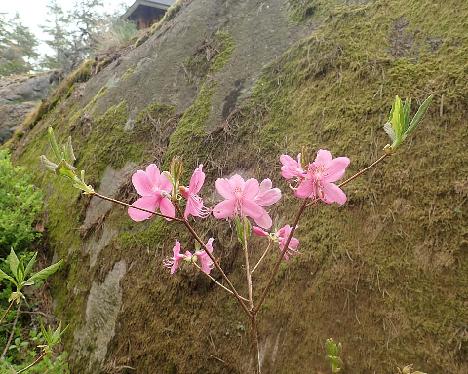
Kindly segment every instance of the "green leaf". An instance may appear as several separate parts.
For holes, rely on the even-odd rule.
[[[49,142],[54,153],[56,157],[56,160],[60,162],[62,159],[62,152],[61,152],[55,136],[54,131],[52,127],[50,127],[49,126],[48,131]]]
[[[48,158],[44,155],[41,155],[40,158],[41,164],[47,169],[51,171],[56,172],[58,165],[54,163],[47,159]]]
[[[429,107],[432,102],[434,95],[430,94],[424,101],[419,108],[408,127],[408,128],[405,135],[407,136],[412,133],[421,121],[423,118]]]
[[[73,164],[76,159],[72,145],[71,136],[69,136],[67,142],[64,147],[64,153],[66,161],[71,165],[73,165]]]
[[[24,277],[28,276],[28,275],[32,270],[35,264],[37,256],[37,252],[35,252],[31,259],[29,261],[25,269],[24,273]]]
[[[252,227],[250,222],[247,217],[242,217],[244,218],[237,218],[234,220],[236,229],[237,237],[240,244],[245,245],[246,245],[245,240],[249,239],[251,235]]]
[[[27,281],[27,283],[33,284],[39,281],[41,281],[45,280],[57,271],[58,271],[60,267],[62,264],[63,260],[61,260],[56,263],[32,275]]]
[[[17,285],[17,283],[15,279],[7,274],[3,271],[0,268],[0,281],[4,279],[6,279],[8,280],[15,285]]]
[[[20,263],[20,261],[17,256],[15,252],[12,247],[9,255],[7,257],[6,261],[9,266],[10,270],[14,277],[18,280],[18,271]]]

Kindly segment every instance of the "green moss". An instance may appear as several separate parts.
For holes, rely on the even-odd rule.
[[[403,150],[378,169],[345,188],[349,201],[345,207],[324,206],[307,212],[298,230],[302,254],[284,265],[261,315],[262,336],[273,341],[279,333],[278,357],[289,357],[273,364],[265,360],[264,372],[324,372],[323,343],[330,336],[343,343],[345,364],[349,372],[393,373],[397,364],[413,363],[424,372],[463,373],[466,352],[463,331],[467,265],[464,253],[466,246],[463,184],[466,177],[466,73],[467,40],[464,30],[467,12],[464,2],[450,0],[442,6],[432,1],[375,1],[362,6],[323,8],[324,2],[300,2],[320,5],[312,18],[328,21],[266,68],[256,84],[252,96],[222,128],[208,129],[215,81],[205,79],[195,100],[183,115],[176,130],[172,133],[164,160],[167,165],[173,155],[182,155],[189,165],[202,160],[208,173],[206,185],[211,185],[219,168],[224,175],[240,169],[262,177],[269,177],[286,192],[288,188],[278,174],[278,154],[285,152],[292,154],[307,145],[313,155],[318,148],[328,148],[336,155],[347,155],[352,159],[349,175],[375,159],[388,141],[382,129],[395,93],[419,101],[433,91],[437,95],[427,117]],[[223,372],[217,361],[181,359],[175,348],[191,342],[190,354],[202,358],[204,344],[213,344],[199,332],[209,329],[216,345],[216,354],[228,362],[244,362],[248,354],[244,334],[238,339],[230,327],[238,317],[238,309],[225,294],[213,290],[185,268],[172,278],[157,269],[165,255],[170,255],[174,237],[168,237],[172,229],[158,218],[138,225],[123,217],[111,223],[120,230],[116,241],[102,251],[99,268],[107,269],[120,256],[133,264],[125,277],[123,313],[108,357],[120,357],[122,350],[142,358],[134,363],[141,372],[174,363],[178,371]],[[155,103],[137,115],[133,131],[120,132],[127,116],[125,105],[114,106],[105,117],[117,127],[95,123],[89,138],[79,140],[89,155],[83,166],[89,169],[96,161],[90,156],[98,145],[117,154],[117,159],[129,159],[128,143],[145,149],[142,160],[157,159],[148,131],[159,141],[161,129],[174,129],[175,109]],[[80,223],[70,216],[81,216],[84,202],[68,191],[52,186],[59,193],[51,198],[53,240],[61,244],[61,253],[82,244],[76,233]],[[91,277],[80,256],[71,257],[69,273],[70,292],[63,292],[59,302],[68,320],[80,321],[85,293],[71,292]],[[27,165],[45,145],[43,135],[38,131],[21,157]],[[285,195],[284,206],[273,213],[289,222],[298,202]],[[229,262],[230,245],[216,241],[223,266]],[[266,278],[261,271],[255,275],[255,286],[265,285]],[[241,272],[228,273],[236,284],[243,284]],[[46,121],[60,121],[59,112],[51,112]],[[266,269],[275,261],[272,256],[264,264]],[[70,199],[63,207],[58,195]],[[101,125],[105,131],[92,135]],[[65,307],[70,299],[74,310]],[[231,371],[246,372],[237,366]],[[301,308],[291,308],[300,300]],[[220,239],[226,234],[220,229]]]
[[[170,140],[165,159],[167,165],[173,157],[178,155],[183,157],[189,165],[189,159],[193,161],[193,158],[198,157],[205,152],[202,148],[202,140],[206,135],[206,122],[211,112],[211,102],[215,84],[210,81],[203,84],[197,97],[193,103],[182,116],[177,127],[170,137]]]
[[[84,144],[77,146],[78,160],[77,168],[81,169],[85,169],[89,179],[93,184],[97,184],[104,169],[108,166],[116,168],[121,168],[129,161],[139,162],[143,154],[143,149],[132,137],[124,128],[128,120],[128,110],[126,102],[122,102],[109,108],[106,112],[97,119],[95,124],[89,137]]]
[[[134,74],[135,70],[134,68],[128,68],[124,73],[121,78],[124,81],[128,79]]]
[[[220,71],[230,59],[235,48],[235,44],[231,35],[225,31],[218,30],[215,34],[205,40],[201,46],[197,50],[195,54],[187,58],[184,62],[184,68],[189,82],[193,83],[197,83],[205,81],[206,77],[210,74]]]
[[[125,225],[122,229],[117,239],[117,244],[125,249],[142,250],[149,248],[153,250],[161,249],[164,243],[170,230],[167,222],[163,219],[154,219],[141,225],[131,224],[126,216],[126,220]]]
[[[215,39],[217,43],[217,47],[220,52],[216,55],[211,65],[211,72],[216,72],[222,69],[229,60],[230,59],[235,48],[235,44],[233,38],[228,32],[224,31],[217,31],[215,35]]]

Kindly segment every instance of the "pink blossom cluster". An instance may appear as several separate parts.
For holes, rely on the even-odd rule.
[[[299,153],[296,160],[287,155],[283,155],[279,158],[282,164],[281,172],[283,177],[288,180],[295,180],[298,186],[294,188],[295,197],[302,198],[319,199],[328,204],[336,203],[342,205],[346,202],[347,198],[343,191],[334,183],[343,177],[346,169],[350,162],[349,158],[345,157],[339,157],[334,159],[328,150],[319,150],[314,162],[310,163],[304,168],[301,164],[301,157]]]
[[[266,232],[272,227],[272,218],[266,209],[279,201],[283,195],[279,188],[273,188],[271,179],[265,179],[260,182],[255,178],[245,179],[237,173],[229,178],[218,178],[215,182],[216,192],[224,199],[212,208],[206,207],[202,198],[199,194],[205,181],[203,166],[199,165],[193,172],[188,186],[181,186],[178,192],[185,201],[184,221],[191,217],[207,218],[212,214],[215,218],[231,220],[237,217],[250,218],[257,226],[253,226],[253,233],[259,236],[267,237],[277,243],[281,253],[288,242],[288,248],[284,255],[285,261],[298,253],[299,240],[293,237],[288,241],[292,228],[289,224],[271,233]],[[281,174],[287,180],[295,182],[293,188],[295,196],[302,199],[320,200],[327,204],[336,203],[342,206],[346,201],[346,195],[334,182],[342,178],[350,161],[347,157],[333,158],[328,150],[319,150],[314,161],[302,166],[300,153],[295,159],[287,155],[281,155]],[[173,188],[176,183],[168,172],[161,172],[156,165],[151,164],[144,170],[138,170],[132,177],[133,184],[140,197],[128,210],[129,216],[135,221],[141,221],[151,218],[158,210],[167,220],[176,219],[176,211]],[[209,275],[214,266],[212,253],[214,239],[210,238],[202,250],[181,252],[181,245],[177,240],[173,249],[173,257],[165,260],[164,265],[171,269],[171,274],[175,273],[184,260],[189,263],[200,263],[199,267],[205,273]]]

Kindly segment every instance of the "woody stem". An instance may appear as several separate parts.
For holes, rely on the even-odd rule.
[[[245,224],[243,224],[243,245],[245,260],[246,272],[247,284],[248,286],[249,300],[250,307],[251,311],[254,307],[253,300],[253,287],[251,274],[249,256],[248,252],[247,233],[247,229]]]
[[[91,194],[91,195],[110,202],[124,206],[130,208],[130,207],[144,212],[151,213],[151,214],[176,221],[182,222],[183,220],[179,218],[173,217],[168,216],[158,212],[156,212],[142,208],[135,206],[133,206],[127,203],[108,197],[100,194],[96,192],[95,192]]]
[[[307,199],[304,199],[304,201],[301,205],[295,217],[290,233],[282,251],[279,257],[274,266],[269,279],[266,286],[263,291],[260,297],[256,307],[253,309],[252,314],[256,314],[260,308],[266,297],[277,273],[282,260],[285,254],[292,239],[294,232],[301,217],[305,209],[309,206],[314,204],[319,200],[315,199],[308,203]],[[338,187],[343,187],[369,170],[373,168],[390,155],[386,153],[379,158],[367,167],[361,170],[349,178],[339,184]]]
[[[271,240],[269,239],[267,247],[258,261],[253,268],[251,272],[252,275],[254,272],[263,260],[267,254],[270,248],[271,244]]]
[[[219,286],[225,290],[229,293],[233,295],[235,294],[229,289],[219,282],[215,280],[212,276],[202,271],[201,267],[196,263],[194,262],[193,264],[204,274],[211,280]],[[247,302],[249,302],[249,300],[239,295],[239,297],[243,300]]]
[[[236,289],[232,283],[222,269],[203,241],[201,239],[190,224],[187,219],[183,218],[184,219],[180,219],[186,227],[194,239],[202,246],[206,253],[210,258],[213,262],[215,267],[220,273],[222,277],[226,282],[229,288],[246,314],[251,318],[251,313],[247,307],[243,300],[244,298],[240,296]],[[183,217],[181,210],[177,203],[175,203],[176,208],[180,216]]]

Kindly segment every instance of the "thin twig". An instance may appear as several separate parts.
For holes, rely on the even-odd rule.
[[[232,283],[222,269],[218,263],[215,258],[208,249],[205,243],[201,239],[190,224],[187,219],[183,218],[185,219],[181,219],[184,224],[190,233],[197,242],[202,246],[206,253],[210,258],[212,260],[215,267],[220,273],[223,278],[226,282],[228,286],[246,314],[251,318],[251,313],[245,304],[242,297],[241,297]],[[179,215],[183,217],[181,210],[177,203],[175,205]]]
[[[245,261],[246,271],[246,276],[248,288],[249,300],[250,308],[252,311],[254,307],[253,296],[253,287],[251,274],[249,257],[248,250],[246,226],[247,225],[243,224],[243,245]]]
[[[383,155],[369,166],[361,170],[349,178],[339,184],[338,187],[340,187],[340,188],[344,186],[350,182],[355,179],[369,170],[374,167],[391,154],[386,153]]]
[[[21,299],[18,305],[17,312],[10,334],[9,338],[6,345],[0,358],[0,360],[3,360],[10,346],[15,332],[16,324],[17,324],[20,313],[21,303]]]
[[[284,256],[292,239],[294,232],[301,217],[306,207],[316,203],[319,200],[315,199],[308,203],[306,198],[303,203],[300,207],[298,213],[297,213],[289,236],[285,244],[280,256],[274,266],[270,277],[261,295],[257,305],[252,312],[253,316],[257,313],[261,306],[268,292],[279,269],[279,267]],[[372,164],[358,172],[338,185],[340,188],[344,186],[355,179],[374,167],[390,155],[386,153],[372,163]]]
[[[254,359],[257,363],[257,374],[261,374],[261,360],[260,355],[259,340],[259,336],[258,329],[256,321],[256,316],[257,315],[253,314],[251,319],[252,331],[254,347],[254,353],[256,357]]]
[[[269,279],[267,285],[264,289],[256,306],[252,312],[255,316],[262,304],[269,290],[278,271],[280,265],[284,256],[288,249],[288,247],[293,236],[294,232],[301,217],[308,203],[307,199],[304,199],[304,201],[301,205],[297,213],[292,226],[290,234],[278,259],[274,266]]]
[[[7,309],[2,316],[0,320],[0,324],[2,322],[9,312],[11,308],[13,305],[14,301],[10,301],[12,302],[10,303]]]
[[[114,199],[100,194],[96,192],[90,195],[92,195],[104,200],[130,208],[132,208],[158,216],[168,219],[181,222],[183,221],[182,219],[175,217],[171,217],[158,212],[156,212],[142,208]]]
[[[260,264],[261,262],[265,257],[269,250],[271,246],[271,241],[269,238],[267,247],[266,249],[256,264],[253,268],[251,272],[252,275],[256,269]]]
[[[29,365],[22,369],[18,371],[17,372],[16,374],[22,373],[23,372],[27,370],[35,365],[41,361],[46,355],[46,354],[44,351],[36,360]]]
[[[219,282],[215,280],[212,276],[202,271],[201,267],[198,264],[194,263],[193,263],[198,269],[215,283],[219,286],[221,287],[229,293],[233,295],[235,294],[229,289]],[[239,295],[239,297],[243,300],[247,302],[249,302],[249,300]]]

